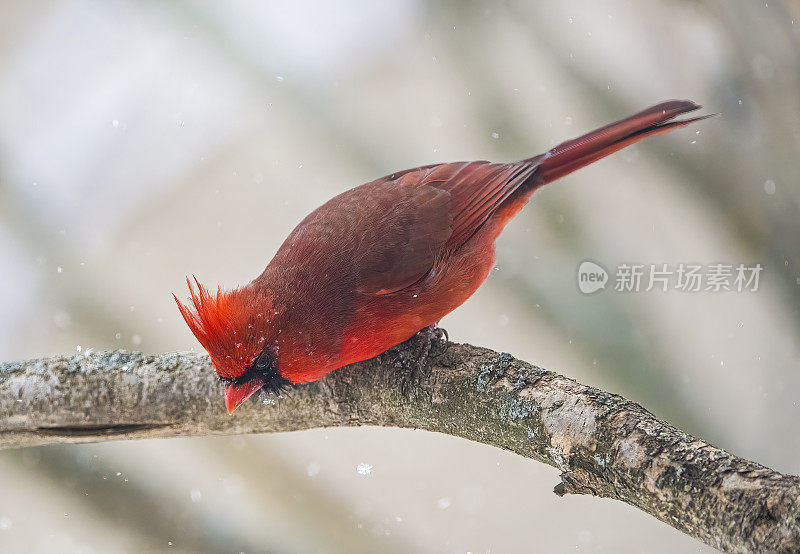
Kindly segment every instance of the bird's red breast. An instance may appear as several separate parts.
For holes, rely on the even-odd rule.
[[[289,235],[263,273],[245,287],[212,295],[199,285],[190,286],[193,310],[178,302],[181,313],[199,341],[208,350],[217,373],[226,383],[226,402],[231,412],[256,390],[316,380],[338,367],[374,356],[407,339],[421,329],[437,321],[468,299],[486,278],[494,262],[494,242],[506,223],[522,208],[535,189],[645,137],[669,130],[703,118],[673,121],[676,116],[700,107],[688,101],[669,101],[560,145],[545,154],[514,163],[464,162],[430,165],[395,173],[344,192],[308,215]]]

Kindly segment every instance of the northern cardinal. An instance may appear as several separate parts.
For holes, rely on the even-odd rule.
[[[514,163],[495,164],[483,161],[436,164],[400,171],[346,191],[312,212],[291,232],[263,273],[249,284],[233,290],[210,293],[195,279],[196,287],[187,279],[194,311],[175,298],[184,320],[209,354],[218,377],[225,383],[225,404],[230,414],[257,390],[275,391],[289,385],[314,381],[337,368],[378,355],[433,324],[467,300],[486,279],[494,263],[496,238],[536,189],[642,139],[707,117],[673,120],[677,116],[701,107],[689,101],[667,101],[560,145],[543,154]]]

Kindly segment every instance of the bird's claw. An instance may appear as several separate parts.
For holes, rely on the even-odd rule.
[[[421,383],[423,378],[429,371],[428,363],[431,358],[438,357],[446,351],[449,339],[449,335],[445,329],[438,327],[435,323],[420,330],[412,337],[400,345],[400,363],[410,370],[408,375],[402,381],[400,387],[402,393],[407,396]]]

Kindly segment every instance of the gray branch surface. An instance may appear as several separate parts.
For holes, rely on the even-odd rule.
[[[500,353],[469,345],[437,342],[421,378],[408,382],[409,369],[423,347],[414,339],[378,357],[337,370],[319,382],[296,387],[281,397],[246,403],[231,417],[225,412],[221,385],[215,378],[208,356],[191,353],[148,355],[121,351],[97,352],[12,363],[0,363],[0,449],[57,443],[165,437],[297,431],[309,428],[370,425],[425,429],[492,445],[554,466],[562,472],[556,494],[588,494],[621,500],[718,549],[731,552],[800,552],[800,479],[734,456],[663,422],[637,404]]]

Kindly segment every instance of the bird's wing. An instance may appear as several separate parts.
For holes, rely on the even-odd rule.
[[[532,172],[530,163],[508,164],[490,164],[486,162],[463,162],[420,167],[386,176],[338,195],[313,212],[289,235],[270,266],[284,275],[283,280],[305,284],[311,297],[318,290],[332,290],[344,298],[354,291],[364,294],[389,294],[403,289],[421,280],[437,262],[463,245]]]
[[[398,291],[420,280],[431,268],[436,258],[452,234],[451,197],[447,191],[421,183],[415,172],[410,172],[398,178],[375,181],[364,186],[365,197],[358,199],[367,203],[365,208],[372,213],[365,214],[361,227],[363,232],[357,251],[358,288],[361,293],[386,294]]]
[[[420,168],[385,177],[347,191],[331,199],[306,217],[289,235],[260,279],[273,283],[289,283],[293,294],[301,294],[309,302],[330,302],[334,297],[344,308],[350,303],[353,294],[384,294],[394,292],[414,283],[430,270],[437,255],[451,235],[450,195],[446,190],[422,184],[418,176],[428,169]],[[330,298],[317,298],[320,294]]]
[[[446,191],[451,196],[450,213],[452,221],[452,232],[445,246],[451,252],[461,247],[489,218],[496,210],[524,185],[531,183],[537,164],[537,158],[516,163],[494,164],[485,161],[450,163],[427,168],[421,179],[421,183]]]
[[[364,249],[360,266],[363,272],[361,290],[384,294],[398,291],[419,281],[433,266],[436,260],[445,257],[459,248],[480,228],[497,208],[531,175],[535,166],[530,163],[496,164],[481,161],[452,163],[427,166],[388,176],[364,186],[370,189],[371,205],[386,212],[381,215],[378,230],[381,236],[368,242],[379,247]]]

